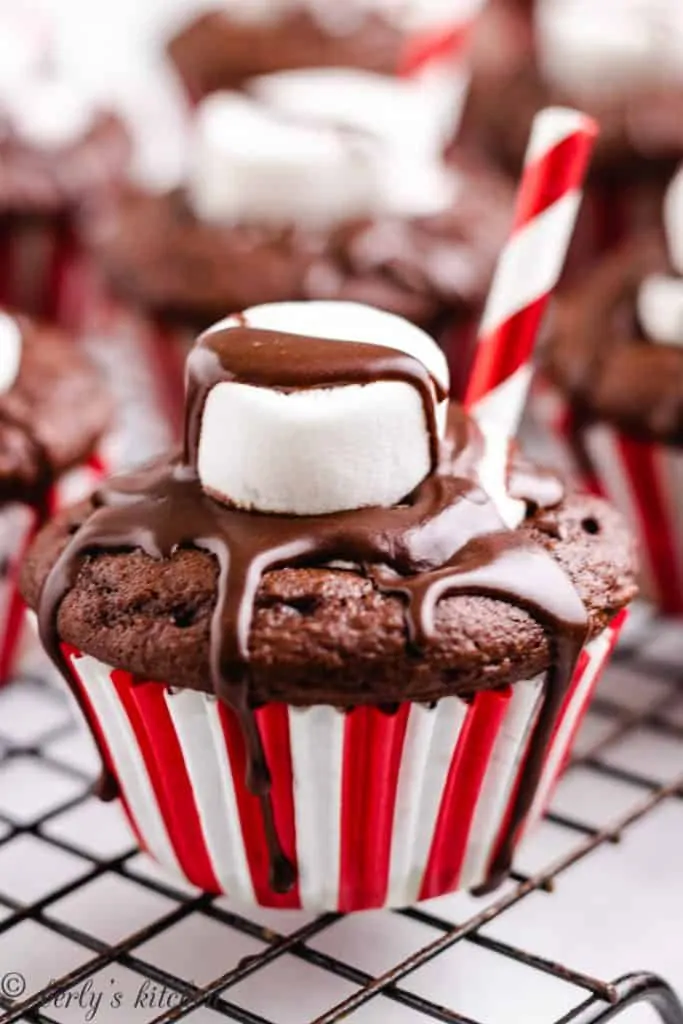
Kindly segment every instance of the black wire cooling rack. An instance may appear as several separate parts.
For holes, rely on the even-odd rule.
[[[583,803],[556,802],[541,828],[552,830],[560,855],[526,874],[520,874],[485,903],[458,896],[467,912],[459,919],[452,914],[453,898],[366,919],[381,924],[381,939],[369,940],[378,954],[365,964],[352,934],[344,956],[329,938],[356,921],[333,914],[318,916],[239,912],[223,901],[180,888],[151,868],[122,831],[113,843],[97,826],[103,811],[91,795],[92,761],[60,692],[34,679],[17,682],[0,700],[0,1023],[31,1021],[209,1022],[227,1019],[249,1024],[332,1024],[341,1020],[491,1024],[493,1018],[470,1014],[468,1005],[461,1005],[458,978],[471,971],[472,955],[495,956],[498,968],[487,970],[487,985],[504,991],[513,970],[516,987],[499,1002],[494,1023],[593,1024],[614,1019],[637,1002],[647,1002],[666,1024],[683,1024],[683,1008],[667,981],[652,973],[633,973],[607,981],[506,940],[499,930],[525,901],[536,900],[553,909],[570,871],[613,848],[615,876],[626,853],[612,847],[667,805],[678,805],[683,792],[683,648],[674,625],[644,619],[621,644],[606,684],[596,698],[572,769],[593,787],[622,786],[630,795],[629,805],[608,824],[598,825]],[[647,758],[620,759],[611,753],[643,735],[658,742],[668,759],[667,778],[648,774]],[[551,983],[563,988],[562,1012],[544,1014],[531,998],[538,985]],[[585,929],[591,929],[606,909],[595,906],[595,892],[585,895]],[[211,951],[197,981],[187,976],[198,949]],[[441,962],[453,985],[430,987],[429,975]],[[121,922],[144,921],[136,930],[121,934]],[[632,692],[634,679],[647,689],[647,700]],[[397,938],[411,932],[407,953]],[[108,893],[106,914],[96,893]],[[315,1000],[312,995],[308,972],[315,972]],[[632,963],[631,971],[652,965]]]

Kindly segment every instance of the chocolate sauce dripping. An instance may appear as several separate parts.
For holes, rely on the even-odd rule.
[[[492,872],[496,876],[507,868],[516,832],[528,811],[557,713],[587,632],[587,614],[569,579],[549,554],[506,528],[491,500],[472,480],[472,469],[480,455],[480,441],[463,411],[453,405],[439,465],[401,504],[392,508],[368,508],[315,517],[276,516],[243,511],[218,503],[204,492],[193,467],[197,450],[190,446],[185,459],[163,463],[114,480],[97,493],[93,511],[67,545],[45,581],[39,605],[39,627],[44,646],[68,678],[69,674],[60,646],[58,619],[60,604],[77,578],[81,558],[95,552],[140,549],[153,559],[171,558],[180,547],[196,547],[214,555],[219,569],[217,597],[210,628],[210,670],[214,692],[237,714],[247,747],[248,786],[261,800],[274,891],[287,891],[295,882],[295,871],[281,847],[274,824],[268,769],[249,696],[249,637],[255,596],[263,574],[280,567],[323,566],[335,561],[351,562],[372,577],[383,590],[400,595],[406,602],[406,623],[411,642],[419,648],[430,642],[438,600],[451,594],[482,594],[520,605],[550,629],[554,642],[554,661],[513,814]],[[198,444],[199,424],[209,380],[226,379],[226,369],[205,346],[198,346],[190,362],[187,445]],[[367,357],[377,370],[376,347],[348,343],[353,350],[319,371],[329,382],[339,379],[346,356]],[[259,379],[264,384],[275,376],[288,388],[302,379],[314,387],[314,379],[302,369],[267,375],[265,366]],[[401,379],[414,377],[413,367],[400,368]],[[279,346],[270,344],[270,359]]]

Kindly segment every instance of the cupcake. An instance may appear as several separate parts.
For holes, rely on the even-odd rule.
[[[16,665],[23,629],[23,607],[17,590],[20,559],[37,528],[51,512],[87,494],[103,474],[97,447],[108,422],[110,406],[105,388],[93,367],[69,338],[53,328],[26,319],[0,313],[0,543],[2,547],[0,586],[0,682],[5,682]]]
[[[549,105],[574,105],[597,118],[601,128],[592,165],[592,180],[578,237],[583,253],[599,252],[656,222],[664,188],[683,152],[683,9],[677,0],[603,0],[598,5],[585,0],[490,0],[473,33],[471,61],[473,69],[462,132],[515,175],[521,164],[533,114]]]
[[[3,18],[2,57],[14,57],[4,61],[0,74],[0,302],[36,315],[54,317],[64,312],[76,250],[73,226],[78,211],[115,186],[123,177],[130,153],[128,133],[119,117],[72,85],[66,76],[50,68],[50,52],[22,26]]]
[[[393,74],[411,70],[416,63],[456,46],[461,34],[453,24],[452,5],[442,0],[347,0],[341,5],[323,0],[233,0],[204,10],[179,28],[168,43],[168,53],[191,95],[198,99],[212,92],[237,87],[252,76],[285,70],[318,67],[355,68],[386,74]]]
[[[463,153],[448,167],[440,154],[450,128],[448,94],[433,82],[415,82],[362,73],[326,70],[268,76],[250,83],[251,94],[217,93],[200,104],[189,149],[190,165],[184,187],[164,192],[131,189],[88,226],[88,241],[112,291],[161,321],[184,329],[187,336],[209,325],[226,310],[237,311],[257,303],[309,299],[348,299],[366,302],[405,317],[443,339],[453,352],[452,365],[457,386],[466,378],[469,342],[511,219],[512,191],[505,178]]]
[[[424,331],[384,311],[349,302],[269,303],[226,318],[199,337],[189,357],[184,451],[103,486],[92,500],[56,517],[38,538],[24,566],[22,591],[38,614],[43,642],[73,688],[100,744],[110,795],[118,792],[145,849],[200,888],[258,904],[344,911],[408,903],[452,890],[492,888],[504,877],[520,835],[542,810],[635,588],[632,543],[619,515],[599,498],[566,494],[559,480],[529,464],[505,438],[480,429],[461,407],[448,401],[448,374],[443,354]]]
[[[595,492],[606,495],[623,509],[638,537],[643,557],[644,589],[666,612],[683,613],[683,531],[680,518],[683,501],[683,169],[670,185],[665,202],[666,245],[660,236],[637,238],[614,249],[597,268],[559,297],[542,362],[543,379],[536,409],[560,445],[575,473]]]

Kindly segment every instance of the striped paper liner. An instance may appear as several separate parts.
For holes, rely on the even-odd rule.
[[[477,695],[469,702],[450,696],[431,706],[405,702],[392,715],[371,706],[344,712],[325,705],[302,709],[276,704],[264,706],[255,714],[273,779],[272,794],[275,821],[284,850],[297,866],[297,885],[287,894],[274,893],[269,886],[267,852],[259,801],[245,789],[245,748],[235,715],[212,696],[140,680],[69,648],[65,648],[79,695],[112,770],[119,780],[124,805],[142,846],[164,865],[206,891],[224,893],[240,902],[285,908],[348,911],[408,904],[458,889],[471,889],[485,880],[514,800],[525,755],[544,691],[543,676]],[[543,811],[599,676],[619,633],[623,614],[585,648],[553,734],[529,823]]]
[[[38,645],[34,629],[28,626],[26,610],[18,588],[18,582],[22,561],[40,525],[36,510],[26,505],[12,504],[0,510],[0,685],[5,684],[12,675],[31,672],[39,664],[42,675],[47,663],[45,657]],[[106,474],[102,459],[96,454],[83,466],[66,473],[55,485],[47,498],[47,513],[51,514],[86,497]]]
[[[636,439],[607,423],[580,424],[572,412],[571,407],[559,391],[543,380],[535,383],[532,407],[533,416],[553,441],[559,457],[576,482],[592,493],[605,497],[623,513],[635,534],[639,544],[643,593],[669,614],[683,614],[683,448]]]

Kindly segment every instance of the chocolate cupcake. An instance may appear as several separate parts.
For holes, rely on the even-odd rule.
[[[447,101],[429,85],[336,71],[274,76],[252,83],[252,97],[229,92],[212,96],[201,105],[196,120],[191,166],[185,188],[165,193],[130,192],[89,226],[89,241],[114,291],[163,319],[195,330],[205,327],[224,312],[263,302],[326,298],[364,301],[407,318],[446,339],[453,349],[453,368],[460,384],[467,372],[468,354],[458,339],[470,338],[510,223],[512,189],[502,177],[463,153],[450,167],[441,158],[441,146],[448,133]]]
[[[17,583],[20,558],[36,529],[48,515],[66,502],[86,493],[102,475],[97,446],[107,424],[110,407],[105,388],[93,367],[71,340],[52,327],[0,313],[0,541],[2,545],[2,576],[0,580],[0,682],[5,682],[14,665],[23,626]]]
[[[38,613],[43,641],[71,684],[101,745],[110,795],[118,791],[146,849],[199,887],[263,905],[347,910],[405,904],[458,888],[492,887],[506,874],[516,842],[543,808],[635,586],[632,542],[619,516],[600,499],[564,494],[560,481],[528,464],[506,439],[480,430],[459,405],[448,403],[448,375],[443,355],[425,332],[391,315],[353,302],[312,302],[263,305],[222,321],[199,338],[189,357],[185,450],[128,477],[115,478],[87,502],[57,517],[40,535],[24,566],[22,591]]]
[[[197,99],[215,91],[238,86],[253,76],[291,69],[323,67],[357,68],[384,74],[395,74],[410,66],[414,40],[426,31],[431,36],[445,31],[444,17],[452,15],[446,4],[421,0],[347,0],[342,4],[331,4],[325,0],[233,0],[232,4],[221,3],[217,9],[206,11],[181,27],[168,43],[168,53],[192,96]]]
[[[532,118],[537,111],[549,105],[577,106],[598,119],[601,129],[593,163],[593,173],[620,179],[668,176],[683,152],[683,77],[680,72],[683,55],[683,17],[677,0],[623,4],[611,0],[596,7],[585,0],[490,0],[473,35],[473,73],[468,108],[472,132],[477,133],[489,150],[516,173],[521,165]]]
[[[40,45],[25,25],[3,22],[4,58],[16,50],[15,59],[4,59],[0,80],[0,303],[41,316],[59,317],[66,283],[75,254],[73,220],[78,210],[120,183],[131,153],[128,132],[119,117],[83,93],[61,73],[50,69],[50,49]]]
[[[536,406],[577,472],[594,491],[605,495],[621,507],[638,536],[643,556],[644,588],[667,612],[683,613],[683,532],[681,528],[683,449],[683,232],[683,173],[678,173],[666,198],[668,251],[663,238],[647,236],[619,247],[604,259],[603,263],[559,298],[541,365],[547,382]]]
[[[460,133],[515,176],[520,169],[533,116],[542,108],[554,105],[577,107],[596,118],[600,128],[575,245],[573,263],[579,268],[611,247],[656,224],[663,191],[683,152],[683,18],[678,0],[622,2],[618,0],[603,0],[598,5],[586,0],[489,0],[473,34],[472,77]]]

